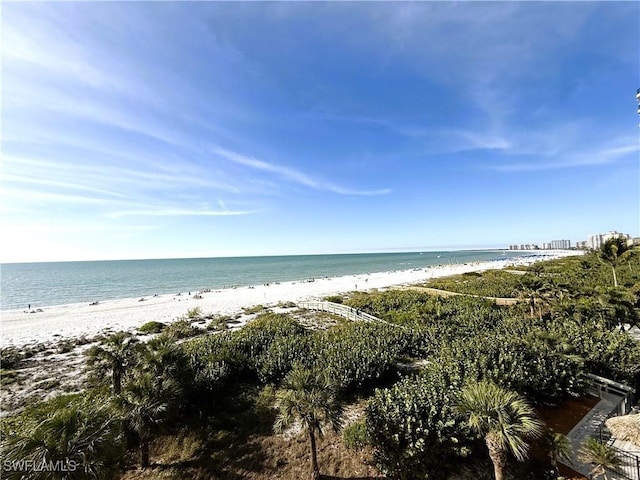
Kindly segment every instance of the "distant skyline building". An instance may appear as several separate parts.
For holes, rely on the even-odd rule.
[[[609,240],[613,238],[621,238],[626,240],[630,240],[630,235],[622,233],[615,231],[610,231],[605,233],[589,235],[586,242],[586,247],[593,249],[598,249],[605,243]]]
[[[552,240],[550,246],[551,249],[570,249],[571,247],[571,241],[569,240]]]
[[[626,240],[629,245],[633,245],[640,244],[640,238],[633,238],[628,234],[615,231],[608,232],[589,235],[586,241],[575,241],[575,246],[571,247],[571,240],[566,239],[554,240],[537,244],[530,243],[526,244],[513,244],[509,245],[509,250],[565,250],[573,248],[580,249],[598,249],[609,240],[613,238],[620,238]]]

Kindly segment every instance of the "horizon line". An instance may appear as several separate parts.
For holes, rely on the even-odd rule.
[[[0,261],[0,265],[19,264],[54,263],[91,262],[126,261],[180,260],[211,259],[236,258],[280,257],[324,256],[322,255],[357,255],[378,254],[438,252],[492,251],[526,252],[530,250],[510,250],[508,247],[490,247],[474,246],[464,247],[460,247],[452,247],[394,248],[379,250],[346,251],[340,252],[327,252],[280,254],[258,254],[202,256],[203,255],[188,256],[142,257],[89,259],[59,260],[10,261]],[[546,251],[544,250],[531,250],[529,251]]]

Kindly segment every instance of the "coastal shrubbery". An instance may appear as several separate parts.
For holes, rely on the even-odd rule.
[[[381,323],[346,323],[327,330],[309,331],[288,315],[269,313],[260,316],[242,330],[209,336],[188,342],[184,346],[199,386],[205,389],[216,388],[224,384],[229,376],[248,379],[255,377],[262,383],[279,383],[297,363],[306,367],[326,371],[341,390],[369,385],[392,373],[399,358],[415,350],[420,342],[419,336],[416,332]]]
[[[514,297],[518,291],[520,276],[506,271],[496,270],[491,270],[481,273],[475,272],[467,273],[444,278],[432,279],[425,286],[432,288],[441,289],[453,292],[474,295],[492,297]]]
[[[452,376],[438,365],[432,364],[418,376],[403,379],[391,388],[377,390],[369,402],[366,414],[367,433],[371,443],[375,448],[374,458],[380,469],[392,478],[442,478],[456,459],[467,456],[471,452],[469,440],[472,437],[462,418],[457,414],[455,408],[457,395],[462,379],[456,375]]]
[[[167,325],[163,322],[151,321],[144,324],[138,328],[138,331],[143,334],[153,334],[162,332]]]

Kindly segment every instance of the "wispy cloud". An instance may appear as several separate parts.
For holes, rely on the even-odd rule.
[[[9,224],[5,226],[30,234],[39,233],[106,233],[112,234],[117,233],[131,233],[152,231],[158,228],[152,225],[135,225],[93,224],[64,224],[40,223],[38,224],[27,224],[13,225]]]
[[[80,205],[112,205],[117,202],[109,199],[86,195],[82,195],[70,193],[48,192],[42,192],[29,189],[29,190],[14,188],[2,187],[2,195],[3,199],[11,201],[16,201],[22,204],[36,204],[41,206],[45,206],[51,203],[77,204]]]
[[[602,147],[591,152],[575,154],[571,153],[566,153],[558,155],[554,155],[549,158],[540,158],[536,161],[491,166],[491,169],[503,172],[522,172],[567,169],[585,167],[606,165],[620,160],[631,154],[640,152],[640,145],[636,142],[633,144],[629,144],[612,147]],[[634,156],[634,160],[637,160],[637,156]]]
[[[376,195],[384,195],[390,193],[391,189],[365,190],[350,189],[335,184],[314,178],[293,168],[271,163],[232,151],[217,147],[212,149],[212,153],[238,164],[249,167],[253,169],[275,174],[287,180],[316,190],[327,191],[343,195],[361,195],[365,196]]]
[[[249,211],[215,210],[192,210],[180,208],[160,208],[156,209],[145,209],[113,212],[106,216],[113,218],[118,218],[134,216],[149,217],[182,217],[187,216],[191,217],[196,216],[227,216],[248,215],[256,213],[256,211]]]

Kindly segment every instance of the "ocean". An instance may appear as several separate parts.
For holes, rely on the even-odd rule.
[[[414,269],[437,265],[458,264],[481,261],[502,260],[506,258],[501,251],[460,251],[315,255],[250,257],[99,261],[2,264],[0,268],[1,310],[39,307],[174,293],[279,282],[306,280],[311,278],[334,277],[355,274]]]

